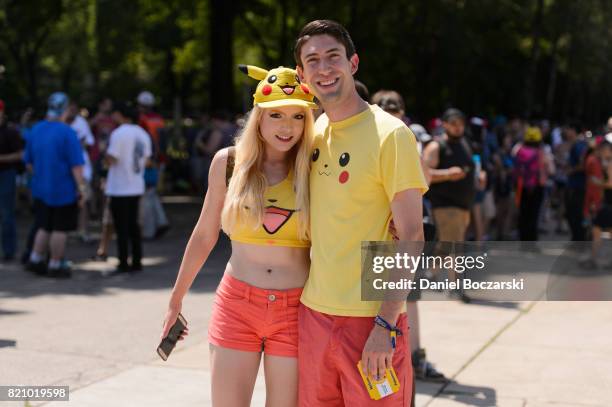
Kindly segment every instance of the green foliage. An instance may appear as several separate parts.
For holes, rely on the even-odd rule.
[[[50,91],[63,89],[87,106],[94,107],[100,98],[107,95],[117,99],[133,99],[140,90],[148,89],[157,95],[163,112],[172,112],[175,100],[181,101],[184,111],[194,112],[228,106],[238,110],[249,107],[253,84],[232,68],[228,82],[221,84],[212,76],[215,67],[232,67],[239,63],[257,64],[268,68],[279,65],[293,66],[293,43],[301,27],[314,18],[330,18],[343,23],[351,32],[360,57],[358,78],[366,84],[372,93],[381,88],[398,90],[405,97],[409,114],[425,120],[452,104],[474,114],[516,114],[546,116],[558,119],[573,117],[596,123],[608,114],[612,101],[611,57],[612,43],[612,3],[599,0],[464,0],[400,0],[381,2],[358,0],[312,1],[284,0],[237,0],[215,3],[209,0],[0,0],[0,64],[7,68],[0,80],[0,95],[18,109],[30,105],[41,107]],[[231,36],[231,53],[212,45],[222,31]],[[228,97],[221,101],[211,99],[211,94],[227,93]],[[212,22],[217,22],[215,34],[211,33]]]

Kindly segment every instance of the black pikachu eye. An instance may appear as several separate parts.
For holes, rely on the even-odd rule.
[[[301,83],[301,82],[298,75],[296,75],[295,78],[297,83]]]
[[[273,75],[268,78],[268,82],[271,84],[275,82],[276,82],[277,78],[277,76],[275,75]]]
[[[350,159],[350,157],[349,153],[345,152],[340,156],[339,161],[340,166],[344,167],[345,166],[349,163]]]
[[[319,157],[319,154],[320,152],[318,148],[316,148],[313,152],[312,157],[312,161],[315,162],[316,162]]]

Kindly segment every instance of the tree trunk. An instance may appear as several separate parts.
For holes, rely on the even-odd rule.
[[[540,45],[541,29],[543,16],[543,6],[544,8],[543,0],[538,0],[537,6],[532,28],[532,46],[530,62],[525,89],[525,117],[529,118],[532,112],[535,93],[537,72],[537,68],[540,52]]]
[[[566,119],[570,113],[575,114],[575,101],[576,97],[575,92],[575,86],[574,82],[577,80],[571,75],[574,71],[577,58],[576,56],[577,50],[577,41],[575,37],[576,35],[575,29],[572,28],[569,51],[567,59],[566,78],[567,76],[566,85],[565,98],[562,111],[562,117]],[[571,117],[575,119],[575,116]]]
[[[166,51],[165,60],[165,66],[164,68],[166,79],[168,100],[165,101],[165,107],[168,107],[173,100],[177,95],[178,91],[177,84],[177,79],[175,74],[173,70],[174,61],[175,61],[173,50],[169,47]]]
[[[26,60],[26,64],[27,77],[26,77],[28,93],[29,101],[29,106],[36,108],[41,105],[39,100],[38,91],[38,77],[37,73],[38,57],[37,53],[31,52],[33,53],[27,53]]]
[[[100,94],[101,90],[99,86],[100,80],[100,61],[98,51],[98,0],[89,0],[87,12],[87,28],[86,32],[88,45],[89,59],[90,61],[89,68],[91,76],[91,86],[88,90],[96,94]]]
[[[551,55],[551,62],[549,74],[549,80],[547,90],[546,99],[545,118],[551,118],[553,111],[553,106],[555,93],[557,74],[557,59],[558,39],[555,39],[552,50]]]
[[[231,111],[233,108],[233,91],[234,87],[233,80],[233,54],[232,50],[233,38],[233,17],[234,1],[211,0],[210,4],[209,23],[211,32],[210,41],[211,56],[210,61],[210,76],[209,80],[210,100],[210,107],[213,109],[221,109]]]
[[[290,48],[287,30],[288,8],[288,0],[279,0],[281,12],[280,15],[280,19],[281,29],[279,39],[279,59],[277,64],[285,64],[286,61],[289,62],[288,66],[293,66],[287,57],[287,54]]]

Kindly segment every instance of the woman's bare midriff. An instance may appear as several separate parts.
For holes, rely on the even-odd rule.
[[[303,287],[307,279],[310,265],[310,248],[276,247],[243,243],[232,241],[232,254],[227,265],[225,272],[237,279],[259,288],[282,290]]]

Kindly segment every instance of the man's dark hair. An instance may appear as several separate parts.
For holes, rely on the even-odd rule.
[[[119,112],[121,115],[130,120],[134,123],[138,123],[138,112],[136,108],[133,103],[128,101],[129,102],[121,102],[115,103],[113,107],[113,111]]]
[[[318,35],[328,35],[334,38],[345,47],[347,59],[350,59],[356,52],[354,44],[347,30],[340,24],[331,20],[314,20],[305,25],[300,32],[296,41],[294,49],[294,55],[297,65],[303,67],[300,55],[302,46],[312,37]]]

